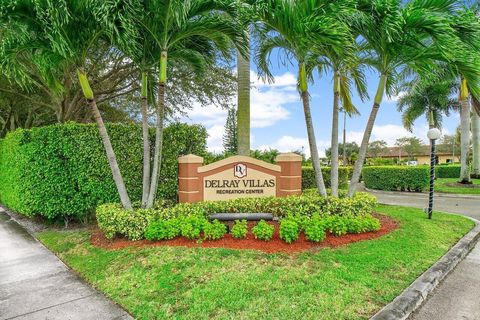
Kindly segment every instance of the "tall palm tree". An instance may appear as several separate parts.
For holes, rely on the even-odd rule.
[[[245,56],[239,52],[237,52],[237,66],[238,86],[237,109],[237,128],[238,150],[238,155],[250,156],[250,125],[251,121],[250,102],[250,52]],[[250,46],[250,41],[248,41],[248,46]]]
[[[472,169],[472,175],[476,177],[476,178],[480,178],[480,101],[473,96],[473,100],[474,109],[472,113],[472,143],[473,147],[472,150],[473,154]]]
[[[459,100],[461,107],[461,164],[460,183],[471,184],[469,160],[470,147],[471,109],[471,96],[478,99],[480,95],[480,19],[475,8],[464,8],[456,14],[452,20],[452,26],[456,32],[456,38],[451,41],[458,40],[454,42],[458,52],[448,65],[454,75],[460,78]]]
[[[298,65],[298,87],[300,96],[302,100],[311,156],[315,173],[317,187],[320,194],[326,197],[326,190],[321,169],[310,106],[310,98],[308,88],[307,62],[324,51],[327,47],[334,51],[341,51],[343,47],[348,47],[351,43],[345,35],[349,35],[347,26],[336,15],[344,10],[343,1],[334,2],[319,0],[292,1],[287,0],[261,0],[256,2],[256,6],[258,17],[261,22],[260,27],[260,33],[262,37],[256,57],[260,71],[268,77],[272,78],[269,68],[269,57],[274,49],[278,49],[286,55],[285,63],[296,61]],[[312,47],[319,51],[312,53]]]
[[[142,26],[150,36],[157,50],[158,72],[158,80],[156,118],[156,132],[154,157],[147,203],[146,207],[153,207],[158,187],[159,174],[161,167],[164,123],[166,110],[165,101],[168,76],[167,72],[170,60],[180,60],[191,65],[196,70],[204,70],[208,64],[214,63],[216,51],[220,51],[225,56],[229,55],[232,41],[244,55],[246,50],[245,35],[243,31],[231,17],[235,15],[236,5],[235,1],[193,0],[186,1],[180,0],[141,0],[143,14],[139,20]]]
[[[371,60],[371,65],[379,72],[380,77],[371,112],[364,133],[358,157],[355,166],[348,193],[349,196],[353,196],[360,178],[370,138],[377,115],[385,94],[392,94],[393,84],[399,76],[400,69],[407,67],[417,70],[422,69],[431,65],[435,57],[440,54],[446,54],[447,48],[438,44],[447,35],[453,33],[449,21],[450,15],[455,9],[455,0],[412,1],[405,4],[400,0],[366,0],[360,2],[358,7],[360,18],[354,20],[355,27],[364,39],[366,47],[365,53]]]
[[[458,83],[451,75],[442,70],[439,74],[430,76],[419,76],[414,79],[403,84],[398,90],[406,93],[399,98],[397,106],[398,111],[403,113],[402,118],[403,125],[407,130],[412,131],[414,121],[424,115],[430,128],[442,128],[443,116],[449,116],[452,111],[460,110],[460,106],[455,96],[458,90]]]
[[[11,65],[8,69],[2,69],[7,73],[17,82],[29,82],[28,75],[21,69],[35,67],[54,90],[60,92],[64,89],[54,74],[55,70],[63,70],[71,66],[75,68],[80,86],[88,103],[100,133],[115,183],[123,206],[127,209],[133,208],[127,192],[109,136],[96,102],[95,96],[89,81],[86,68],[87,52],[102,39],[108,42],[114,35],[126,42],[135,37],[134,31],[129,25],[124,23],[131,14],[129,1],[126,0],[120,4],[78,1],[65,1],[55,2],[43,0],[18,0],[15,5],[3,3],[0,8],[0,20],[10,29],[15,31],[14,47],[10,47],[8,52],[4,51],[0,53],[3,64]],[[20,56],[29,57],[28,64],[15,58]],[[4,43],[10,45],[12,39],[4,39]],[[19,73],[14,70],[14,65],[21,66],[16,69]]]
[[[327,70],[331,71],[333,75],[333,102],[332,123],[331,146],[331,192],[333,196],[338,196],[339,178],[339,119],[340,109],[344,110],[346,115],[352,116],[360,114],[358,110],[352,102],[351,94],[353,85],[363,102],[368,96],[366,81],[365,75],[363,71],[363,65],[358,57],[353,56],[356,50],[351,50],[351,48],[357,48],[354,44],[342,51],[336,51],[326,48],[322,56],[318,57],[314,62],[321,76],[327,72]],[[344,140],[346,139],[344,131]]]

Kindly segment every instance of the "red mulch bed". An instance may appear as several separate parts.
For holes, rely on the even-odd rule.
[[[275,232],[272,240],[267,242],[255,239],[253,235],[249,232],[246,239],[235,239],[230,234],[226,234],[224,238],[214,241],[206,240],[200,243],[195,240],[190,240],[183,237],[179,237],[171,240],[157,241],[150,241],[146,240],[138,241],[132,241],[122,238],[117,238],[112,240],[106,239],[101,231],[97,228],[92,231],[91,240],[92,245],[106,249],[113,250],[121,249],[129,247],[137,247],[174,246],[192,247],[215,248],[245,249],[262,251],[268,253],[288,253],[288,254],[328,247],[331,248],[342,246],[350,243],[378,238],[393,231],[399,227],[399,223],[395,220],[387,216],[375,213],[374,216],[380,220],[381,224],[381,230],[374,232],[370,232],[359,234],[349,234],[342,236],[337,236],[327,233],[325,240],[320,243],[311,242],[306,239],[303,233],[299,234],[299,239],[291,244],[286,243],[279,238],[278,222],[269,222],[276,226]],[[250,229],[256,222],[251,222],[249,225]]]

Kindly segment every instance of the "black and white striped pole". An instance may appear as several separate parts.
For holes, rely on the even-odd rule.
[[[430,181],[429,194],[428,215],[428,219],[432,219],[432,215],[434,198],[434,185],[435,175],[436,153],[436,142],[441,136],[440,130],[436,128],[433,128],[428,131],[427,135],[431,143],[431,148],[430,171]]]

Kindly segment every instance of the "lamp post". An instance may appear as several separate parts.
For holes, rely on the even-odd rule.
[[[439,129],[435,128],[431,128],[428,132],[427,135],[431,143],[431,148],[430,171],[430,183],[429,194],[428,215],[428,219],[432,219],[433,204],[434,190],[435,168],[436,156],[435,157],[436,145],[436,140],[437,140],[441,137],[441,133]]]

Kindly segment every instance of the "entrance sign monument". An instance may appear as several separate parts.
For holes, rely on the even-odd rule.
[[[275,196],[280,197],[301,194],[301,186],[302,182],[301,173],[302,156],[293,153],[281,154],[275,159],[276,164],[272,164],[246,156],[233,156],[208,165],[203,166],[203,158],[195,155],[188,155],[179,158],[179,203],[190,203],[202,201],[212,201],[234,199],[238,198],[267,197]]]

